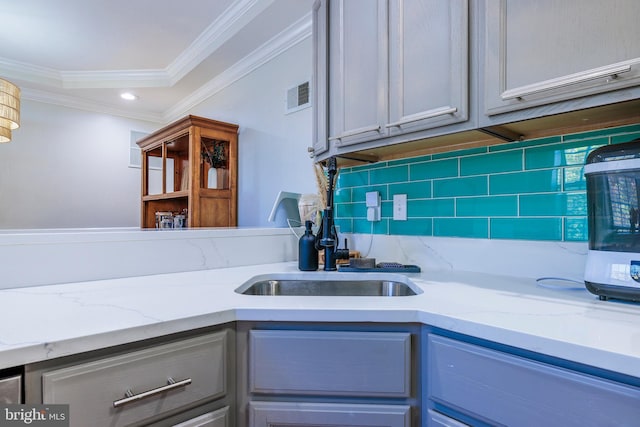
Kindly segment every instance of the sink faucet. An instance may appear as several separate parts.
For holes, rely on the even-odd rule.
[[[345,238],[345,245],[344,249],[338,249],[338,238],[334,222],[333,189],[335,176],[337,172],[337,163],[335,157],[330,157],[327,162],[328,183],[327,188],[327,203],[326,207],[323,211],[321,224],[316,241],[316,248],[320,250],[324,249],[325,253],[324,262],[324,271],[333,271],[337,270],[336,263],[337,259],[349,259],[349,251],[347,247],[347,241]]]

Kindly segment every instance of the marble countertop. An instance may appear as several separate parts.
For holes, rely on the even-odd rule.
[[[533,279],[466,272],[433,270],[407,276],[423,293],[408,297],[274,297],[239,295],[233,290],[254,276],[273,273],[317,277],[340,274],[351,275],[356,273],[299,272],[295,262],[248,266],[1,290],[0,333],[0,368],[11,367],[188,330],[234,321],[377,322],[417,322],[634,376],[640,378],[640,304],[599,300],[578,284],[542,286]]]

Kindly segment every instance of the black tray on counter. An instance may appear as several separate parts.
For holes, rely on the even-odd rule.
[[[368,268],[352,267],[349,265],[338,265],[338,271],[343,272],[382,272],[405,273],[416,273],[421,272],[420,266],[414,265],[407,265],[395,263],[380,263],[375,266],[377,267]]]

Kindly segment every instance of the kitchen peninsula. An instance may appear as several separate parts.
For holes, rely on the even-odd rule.
[[[151,275],[147,271],[137,275],[34,286],[21,286],[0,290],[5,309],[0,314],[4,326],[0,338],[0,368],[26,367],[27,402],[34,398],[28,388],[32,386],[31,367],[54,366],[61,360],[62,373],[54,369],[53,379],[66,372],[68,360],[79,361],[118,355],[132,343],[146,351],[144,343],[162,344],[165,337],[200,340],[199,333],[213,334],[212,343],[224,338],[235,357],[228,359],[226,381],[238,386],[237,402],[233,403],[234,388],[226,389],[225,409],[237,413],[239,426],[251,420],[252,425],[260,425],[260,416],[278,416],[290,403],[280,390],[264,390],[247,377],[255,374],[247,348],[276,338],[305,343],[305,334],[326,333],[330,343],[350,333],[368,343],[391,336],[392,348],[410,348],[406,369],[408,385],[393,401],[370,390],[358,392],[356,401],[340,393],[322,392],[321,404],[303,388],[291,393],[300,394],[305,405],[332,405],[327,411],[371,401],[371,406],[389,409],[389,417],[397,416],[409,423],[388,425],[430,425],[444,416],[473,423],[467,418],[496,420],[511,414],[494,414],[480,408],[464,406],[474,393],[459,398],[450,394],[468,372],[454,372],[447,381],[445,360],[457,360],[492,372],[489,378],[528,380],[556,380],[546,393],[566,406],[568,396],[558,396],[554,386],[567,387],[578,396],[596,392],[606,401],[616,402],[620,416],[625,417],[625,405],[640,398],[640,330],[637,325],[640,305],[611,301],[603,303],[583,289],[541,286],[534,278],[499,275],[439,268],[424,268],[422,273],[407,276],[422,292],[412,297],[276,297],[242,295],[233,291],[255,275],[290,274],[300,278],[350,274],[327,272],[300,273],[295,262],[294,239],[286,230],[227,230],[191,230],[195,234],[178,236],[178,231],[141,233],[140,240],[167,239],[193,246],[185,236],[202,238],[201,247],[222,247],[227,238],[254,239],[261,244],[245,252],[245,260],[227,259],[225,265]],[[32,250],[42,250],[34,233],[30,235]],[[267,255],[259,248],[275,243],[276,250]],[[571,410],[585,410],[587,403],[580,403]],[[295,365],[295,361],[283,356],[282,363]],[[411,415],[396,415],[404,407]],[[299,354],[290,346],[290,358]],[[90,246],[89,235],[82,244]]]

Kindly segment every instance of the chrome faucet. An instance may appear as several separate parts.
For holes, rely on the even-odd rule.
[[[330,157],[327,162],[328,185],[327,186],[327,205],[322,214],[322,222],[316,240],[316,249],[325,251],[324,266],[324,271],[333,271],[337,270],[336,263],[337,259],[349,259],[349,250],[347,246],[347,241],[345,238],[345,247],[342,249],[338,249],[338,236],[335,228],[334,219],[333,191],[335,176],[337,172],[337,163],[335,157]]]

